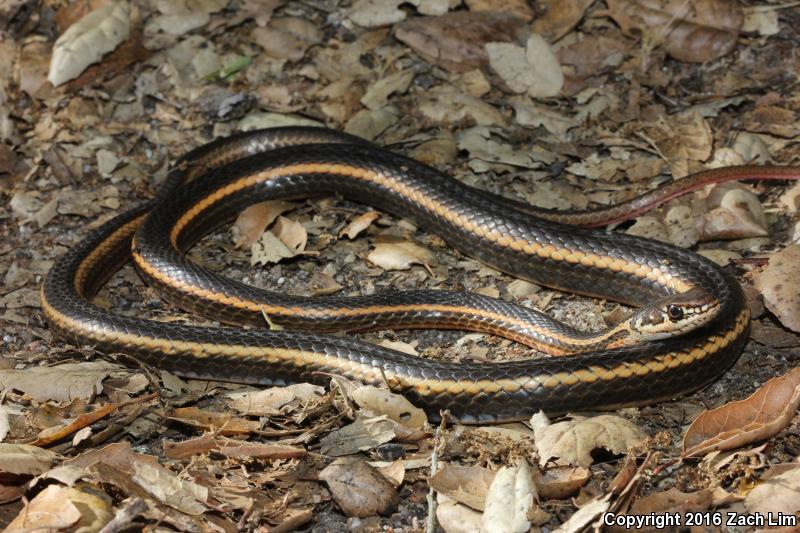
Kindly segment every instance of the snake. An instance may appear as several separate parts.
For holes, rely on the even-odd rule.
[[[244,132],[210,142],[187,153],[174,164],[155,198],[109,220],[87,235],[55,262],[41,286],[41,307],[53,334],[76,346],[88,345],[100,352],[126,354],[146,364],[187,377],[276,387],[299,382],[324,383],[333,374],[400,393],[435,420],[444,412],[465,425],[524,420],[539,410],[551,415],[652,404],[698,390],[719,378],[736,362],[749,333],[750,313],[736,274],[691,251],[652,240],[592,227],[624,219],[708,184],[736,179],[799,179],[799,168],[749,165],[708,170],[672,182],[620,204],[584,211],[553,211],[468,185],[434,168],[351,135],[323,128],[293,126]],[[204,236],[237,216],[245,207],[268,200],[298,200],[333,194],[401,217],[438,236],[460,252],[504,273],[552,288],[634,306],[631,316],[599,332],[587,332],[568,326],[535,309],[476,293],[440,290],[395,291],[358,296],[301,297],[260,289],[222,276],[187,259],[186,252]],[[533,358],[496,361],[442,360],[420,357],[331,332],[412,328],[456,329],[486,333],[517,341],[547,355]],[[222,324],[218,327],[159,321],[116,313],[92,302],[95,295],[115,272],[131,260],[142,278],[169,302]]]

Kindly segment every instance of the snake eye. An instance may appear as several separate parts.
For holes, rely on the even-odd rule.
[[[684,312],[683,308],[678,305],[672,304],[667,307],[667,313],[670,319],[675,320],[679,320],[683,318]]]

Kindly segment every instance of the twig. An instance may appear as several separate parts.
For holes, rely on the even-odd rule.
[[[434,438],[434,444],[431,456],[430,476],[432,477],[438,472],[438,457],[440,450],[444,449],[446,443],[443,437],[443,433],[446,428],[447,418],[449,415],[449,411],[440,411],[441,421],[440,425],[437,427]],[[435,533],[436,523],[436,508],[435,491],[431,486],[427,497],[428,509],[428,513],[426,531],[428,533]]]

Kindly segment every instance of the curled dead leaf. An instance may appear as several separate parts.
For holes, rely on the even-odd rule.
[[[727,450],[734,449],[755,441],[764,440],[776,434],[788,425],[800,403],[800,366],[779,377],[771,379],[748,398],[726,404],[716,409],[704,412],[695,419],[684,435],[682,457],[690,457],[705,454],[715,450]]]
[[[573,495],[591,478],[591,472],[587,468],[571,466],[557,466],[541,471],[537,469],[533,471],[533,476],[537,491],[542,498],[549,499],[563,499]]]
[[[683,0],[607,0],[610,15],[620,27],[625,34],[639,33],[652,42],[663,46],[669,55],[681,61],[694,62],[704,62],[719,58],[731,52],[735,46],[744,18],[741,8],[734,3],[723,0],[698,0],[690,2]]]

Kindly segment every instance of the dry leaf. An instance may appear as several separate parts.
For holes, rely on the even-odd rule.
[[[89,400],[103,391],[102,381],[113,373],[126,372],[123,367],[103,362],[84,362],[63,364],[51,367],[33,367],[22,370],[0,370],[0,391],[16,390],[24,393],[36,400],[42,402],[50,400],[57,402],[69,402],[75,399],[82,399]]]
[[[507,121],[504,115],[492,106],[478,98],[468,95],[452,85],[445,85],[436,87],[425,93],[419,104],[419,111],[427,118],[437,123],[448,124],[456,124],[466,119],[472,120],[479,126],[505,125]]]
[[[669,55],[681,61],[696,62],[704,62],[714,60],[731,52],[735,46],[744,18],[740,7],[734,3],[722,0],[698,0],[690,2],[683,0],[607,0],[610,16],[617,22],[624,33],[631,35],[638,33],[651,43],[663,46]]]
[[[715,186],[706,199],[706,204],[712,209],[703,216],[701,239],[706,241],[713,240],[740,239],[752,237],[759,237],[768,235],[767,220],[757,196],[740,185],[729,183]]]
[[[591,477],[591,472],[587,469],[582,467],[564,466],[556,466],[543,471],[533,470],[533,477],[539,496],[546,499],[563,499],[573,495],[584,485],[588,482]]]
[[[188,425],[194,427],[201,428],[208,431],[215,431],[223,435],[242,435],[249,434],[260,429],[260,423],[257,421],[249,420],[234,416],[230,413],[223,413],[215,412],[191,406],[169,410],[166,414],[168,418]]]
[[[416,407],[402,395],[393,393],[389,390],[371,386],[361,386],[353,390],[351,395],[353,399],[361,408],[369,410],[376,415],[386,415],[396,422],[412,429],[422,429],[427,423],[427,417],[424,411]]]
[[[282,387],[274,387],[259,391],[231,392],[226,395],[226,403],[244,415],[257,416],[270,416],[285,415],[292,411],[317,401],[323,397],[325,389],[317,385],[305,383],[300,383]]]
[[[530,97],[539,98],[557,96],[563,87],[564,79],[559,62],[549,45],[540,35],[532,34],[529,38],[525,48],[512,43],[487,43],[486,48],[491,68],[500,76],[512,92],[519,93],[527,93]]]
[[[206,511],[207,507],[202,503],[208,500],[209,492],[207,488],[192,482],[180,479],[167,469],[163,467],[135,461],[133,468],[132,480],[149,494],[162,503],[190,515],[200,515]]]
[[[456,501],[483,512],[487,493],[496,473],[485,468],[477,466],[465,466],[447,465],[429,479],[429,486],[438,492]]]
[[[227,457],[238,457],[268,459],[288,459],[301,457],[307,454],[304,449],[284,445],[234,440],[211,433],[206,433],[200,437],[177,442],[163,441],[164,452],[167,457],[175,459],[182,459],[197,455],[205,454],[212,451],[218,452]]]
[[[348,13],[348,17],[355,23],[360,26],[367,28],[373,28],[390,25],[403,21],[406,17],[406,13],[398,7],[402,0],[356,0],[353,4]]]
[[[436,518],[439,524],[446,533],[479,533],[482,526],[482,513],[478,512],[449,498],[440,493],[437,496]]]
[[[161,31],[173,35],[182,35],[192,30],[205,26],[210,21],[210,15],[223,9],[228,4],[227,0],[163,0],[155,4],[161,14],[154,17],[149,21],[146,30],[149,35]]]
[[[293,257],[298,254],[271,232],[264,232],[261,236],[258,241],[251,246],[251,256],[250,260],[251,266],[263,265],[280,262],[281,260]]]
[[[392,243],[376,243],[373,250],[367,256],[367,260],[379,267],[385,270],[406,270],[415,264],[423,265],[428,268],[437,264],[436,257],[431,251],[412,242],[394,242]]]
[[[252,246],[260,237],[268,226],[273,223],[278,216],[295,208],[295,204],[280,200],[275,200],[255,204],[248,207],[240,213],[232,227],[232,232],[236,248],[246,248]]]
[[[396,27],[395,34],[397,39],[409,46],[428,62],[454,72],[463,72],[484,66],[488,61],[488,56],[484,47],[487,42],[505,42],[523,44],[527,39],[530,32],[523,20],[507,13],[492,11],[477,12],[469,11],[457,11],[438,17],[421,17],[409,19]]]
[[[793,244],[771,255],[767,268],[756,276],[756,286],[761,292],[766,306],[780,321],[786,327],[794,331],[800,332],[800,296],[797,289],[800,285],[800,244]]]
[[[332,456],[343,456],[375,448],[379,445],[390,441],[395,438],[397,434],[395,428],[399,425],[384,415],[371,418],[359,417],[351,424],[329,433],[320,439],[321,453]]]
[[[242,15],[248,18],[253,18],[258,26],[263,27],[267,25],[275,9],[276,9],[285,3],[285,0],[243,0],[240,10]]]
[[[48,471],[58,457],[58,455],[42,448],[25,444],[16,444],[0,443],[0,473],[20,475],[38,475]]]
[[[616,415],[601,415],[591,418],[575,416],[571,420],[550,424],[545,415],[540,412],[532,417],[531,422],[540,459],[540,465],[544,466],[549,460],[555,457],[559,458],[558,464],[575,464],[585,467],[592,465],[591,451],[597,448],[604,448],[616,454],[623,453],[630,448],[639,444],[647,436],[629,421]]]
[[[255,27],[251,34],[252,39],[265,50],[268,55],[281,59],[288,59],[292,61],[300,61],[310,47],[320,42],[323,36],[321,31],[309,21],[298,17],[284,17],[280,18],[273,18],[266,27]]]
[[[528,4],[526,0],[465,0],[465,3],[469,10],[474,12],[483,11],[489,11],[510,13],[527,22],[534,18],[535,14],[533,10]]]
[[[32,499],[8,525],[4,531],[6,533],[19,533],[35,531],[53,531],[64,530],[76,524],[81,519],[81,513],[69,498],[70,489],[59,485],[50,485]]]
[[[348,120],[344,127],[344,132],[369,140],[373,140],[380,135],[399,120],[399,115],[396,109],[391,106],[387,106],[380,109],[373,110],[367,109],[361,110]]]
[[[346,235],[351,240],[352,240],[371,225],[375,221],[382,215],[376,211],[369,211],[359,215],[352,220],[351,220],[349,224],[339,232],[339,236]]]
[[[611,503],[609,500],[610,494],[603,497],[594,499],[584,504],[565,522],[554,531],[554,533],[576,533],[584,531],[588,526],[609,509]]]
[[[354,459],[338,459],[319,473],[319,479],[325,481],[335,501],[347,516],[366,517],[377,515],[388,515],[396,510],[400,502],[399,496],[391,482],[372,466],[362,460]]]
[[[482,533],[524,533],[530,529],[531,523],[528,518],[538,506],[538,497],[527,461],[522,460],[514,467],[502,467],[496,474],[490,486],[486,497],[483,521]]]
[[[107,53],[115,49],[119,44],[128,39],[130,32],[130,4],[126,1],[119,1],[107,5],[90,13],[71,26],[58,38],[54,44],[48,79],[56,87],[76,77],[90,65],[99,61]]]
[[[278,239],[282,242],[291,250],[295,252],[304,252],[308,237],[305,227],[298,222],[279,215],[272,230],[272,231]]]
[[[538,0],[537,4],[543,9],[544,15],[539,17],[533,22],[532,27],[533,31],[541,35],[550,42],[555,42],[572,30],[580,21],[583,17],[585,12],[595,0]]]
[[[728,450],[737,448],[753,442],[767,439],[776,434],[789,424],[800,403],[800,367],[791,370],[782,376],[771,379],[746,399],[729,403],[710,411],[705,411],[695,419],[684,435],[682,457],[689,457],[705,454],[715,450]]]
[[[377,110],[387,105],[389,97],[393,94],[401,94],[407,91],[414,77],[414,72],[410,70],[405,70],[390,75],[379,80],[370,86],[360,101],[365,106],[371,110]]]
[[[770,478],[753,488],[747,495],[744,504],[749,512],[764,515],[771,513],[776,521],[781,515],[790,517],[800,512],[800,467],[794,464],[792,469]],[[784,525],[792,525],[788,523]]]

